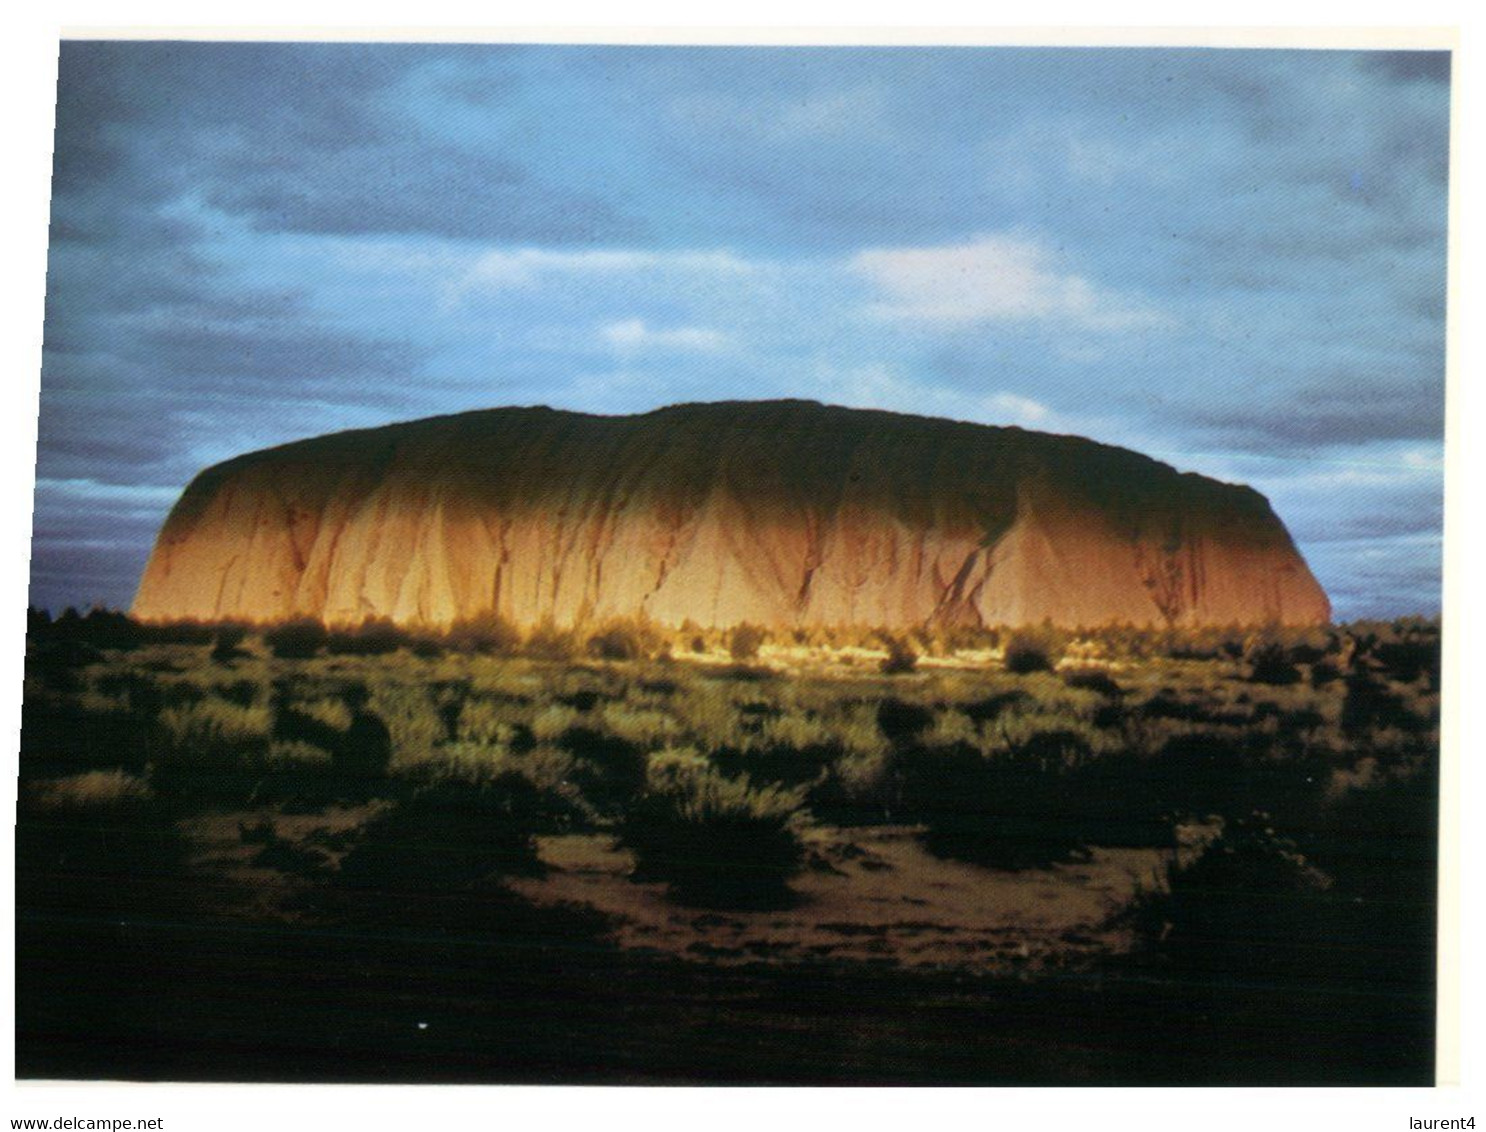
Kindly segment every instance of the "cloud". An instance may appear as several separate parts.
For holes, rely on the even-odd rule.
[[[1444,85],[1450,82],[1452,54],[1447,51],[1378,51],[1365,56],[1368,67],[1401,82],[1421,81]]]
[[[850,266],[877,286],[886,298],[872,309],[887,319],[953,325],[1054,321],[1089,330],[1112,331],[1141,329],[1165,325],[1169,318],[1139,301],[1099,287],[1082,276],[1063,270],[1052,252],[1032,237],[1010,234],[980,236],[967,243],[929,247],[876,248],[857,253]]]
[[[519,239],[568,245],[635,235],[640,227],[593,192],[536,178],[522,163],[522,147],[492,132],[446,137],[417,117],[420,74],[441,69],[451,57],[501,59],[501,49],[420,45],[318,44],[122,43],[73,41],[62,44],[55,190],[62,195],[88,194],[105,188],[125,203],[147,205],[191,195],[266,232],[425,235],[462,239]]]
[[[611,248],[580,251],[564,251],[533,247],[498,249],[480,254],[464,265],[446,288],[446,298],[456,302],[473,292],[526,288],[570,276],[619,276],[659,272],[734,276],[748,275],[756,271],[755,266],[727,251],[691,251],[659,252],[629,248]]]
[[[1033,399],[1005,390],[969,391],[905,377],[891,366],[875,364],[845,369],[824,363],[818,368],[811,394],[825,401],[849,407],[882,408],[910,414],[940,416],[959,420],[997,425],[1016,425],[1045,429],[1059,427],[1059,418],[1049,407]]]
[[[1264,388],[1250,381],[1238,383],[1236,396],[1217,393],[1183,406],[1172,406],[1173,412],[1192,425],[1211,431],[1229,445],[1264,451],[1300,451],[1389,440],[1428,440],[1442,436],[1444,421],[1444,375],[1431,366],[1394,372],[1331,372],[1307,376],[1284,389]]]
[[[664,329],[651,329],[643,319],[631,319],[607,324],[600,328],[600,335],[607,343],[619,349],[634,350],[653,348],[712,352],[723,348],[729,342],[726,334],[706,327],[686,326]]]
[[[211,205],[231,213],[247,214],[262,231],[349,235],[372,234],[427,234],[466,239],[535,239],[552,243],[582,243],[634,232],[634,226],[598,197],[537,182],[510,161],[444,144],[427,143],[420,147],[399,146],[396,153],[380,142],[325,151],[302,150],[266,166],[251,147],[219,164],[219,178],[206,195]]]
[[[61,480],[44,478],[37,480],[32,548],[31,602],[57,611],[69,604],[85,606],[94,603],[118,607],[129,603],[151,544],[165,515],[179,494],[177,488],[148,485],[101,483],[86,479]]]
[[[1437,615],[1442,607],[1441,579],[1443,544],[1439,531],[1382,538],[1375,534],[1352,541],[1324,542],[1305,547],[1306,557],[1314,573],[1325,582],[1336,620],[1397,617],[1402,614]]]
[[[726,131],[731,135],[748,134],[757,141],[808,145],[823,138],[848,138],[858,143],[865,137],[881,137],[884,131],[888,100],[883,91],[872,86],[859,86],[848,89],[829,89],[746,97],[709,93],[677,98],[670,108],[671,117],[679,123],[694,128]]]

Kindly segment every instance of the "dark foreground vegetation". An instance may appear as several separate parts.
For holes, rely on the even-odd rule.
[[[116,613],[30,618],[17,823],[17,1071],[20,1076],[263,1080],[1130,1083],[1429,1083],[1433,1062],[1439,635],[1435,623],[1360,624],[1310,632],[813,632],[780,637],[748,625],[726,632],[625,623],[521,633],[492,618],[422,635],[391,627],[139,625]],[[811,921],[825,883],[841,890],[895,867],[869,846],[895,829],[974,886],[1035,882],[1053,907],[1110,860],[1153,862],[1087,941],[1010,922],[1004,951],[919,962],[901,946],[911,920],[849,952],[822,945],[785,953],[756,933],[785,921],[843,940],[875,930],[867,919]],[[687,949],[627,943],[615,916],[557,884],[583,872],[557,853],[576,844],[629,861],[625,886],[704,934]],[[861,909],[886,898],[862,882]]]

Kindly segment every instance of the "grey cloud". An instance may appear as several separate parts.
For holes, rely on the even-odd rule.
[[[127,608],[132,600],[149,553],[149,543],[103,547],[79,544],[39,541],[33,545],[29,603],[58,613],[66,606],[96,604],[113,608]]]
[[[1432,380],[1425,386],[1407,380],[1369,381],[1340,374],[1327,384],[1313,384],[1282,398],[1266,399],[1263,390],[1254,390],[1241,399],[1222,403],[1174,407],[1189,425],[1211,433],[1223,443],[1256,451],[1306,450],[1384,440],[1436,440],[1443,434],[1443,387]]]
[[[1448,84],[1451,78],[1452,58],[1450,51],[1379,51],[1368,53],[1365,57],[1365,67],[1402,82],[1426,82],[1438,84]]]
[[[261,323],[254,319],[237,321],[219,320],[172,319],[163,325],[139,329],[132,342],[121,345],[119,356],[189,381],[192,392],[210,396],[217,379],[248,383],[248,388],[268,387],[279,397],[324,398],[322,384],[392,377],[404,380],[415,367],[422,354],[408,343],[369,339],[300,321],[286,324]],[[299,386],[286,379],[298,379]]]
[[[1305,551],[1314,573],[1324,578],[1337,620],[1377,617],[1391,618],[1404,613],[1435,615],[1441,610],[1440,570],[1442,553],[1439,538],[1405,536],[1393,539],[1372,539],[1306,546]]]
[[[263,230],[347,235],[424,233],[456,238],[532,240],[547,243],[583,243],[634,235],[636,229],[600,198],[536,184],[511,163],[437,144],[408,153],[367,146],[316,152],[308,149],[286,156],[273,168],[248,155],[225,164],[208,197],[214,206],[249,216]]]
[[[459,238],[506,238],[568,243],[632,235],[638,229],[597,196],[540,183],[527,176],[511,153],[493,152],[485,139],[474,138],[471,148],[436,139],[399,109],[398,89],[417,68],[434,67],[460,50],[419,45],[119,43],[65,43],[60,68],[55,190],[63,198],[101,193],[124,207],[150,208],[184,194],[199,193],[216,207],[246,215],[260,230],[335,233],[418,233]]]

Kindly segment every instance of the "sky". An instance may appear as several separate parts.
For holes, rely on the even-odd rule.
[[[69,42],[61,44],[30,601],[46,608],[129,605],[156,531],[182,488],[201,468],[244,451],[337,430],[505,404],[627,414],[685,401],[795,397],[1086,436],[1264,492],[1345,620],[1440,611],[1449,54],[1437,52],[1167,49],[659,47]]]

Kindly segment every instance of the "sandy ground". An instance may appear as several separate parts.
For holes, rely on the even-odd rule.
[[[1013,872],[937,858],[923,848],[911,826],[853,828],[816,827],[807,834],[809,864],[790,884],[794,898],[787,908],[757,911],[690,907],[675,902],[664,884],[633,881],[633,859],[604,833],[539,837],[545,877],[511,879],[508,886],[537,905],[588,907],[608,917],[616,944],[700,963],[723,965],[838,960],[913,967],[1025,973],[1084,966],[1097,956],[1123,952],[1133,944],[1128,930],[1111,922],[1140,889],[1154,884],[1165,855],[1149,849],[1095,849],[1087,861]],[[356,807],[303,815],[243,812],[195,818],[181,827],[199,847],[193,863],[198,873],[221,875],[222,911],[238,915],[298,918],[292,897],[314,882],[254,863],[261,846],[243,841],[242,832],[268,820],[279,837],[336,859],[341,837],[371,816],[371,807]]]
[[[631,860],[605,836],[581,835],[543,838],[540,851],[550,870],[544,879],[515,881],[512,886],[537,903],[567,903],[590,906],[612,918],[615,939],[625,948],[645,948],[708,963],[842,959],[903,965],[1027,971],[1064,966],[1130,947],[1129,933],[1108,923],[1160,866],[1161,854],[1151,850],[1096,850],[1089,861],[1013,873],[935,858],[920,846],[912,829],[899,826],[848,830],[817,828],[810,837],[811,863],[791,884],[796,902],[783,911],[722,911],[682,907],[669,898],[664,885],[630,881]]]

